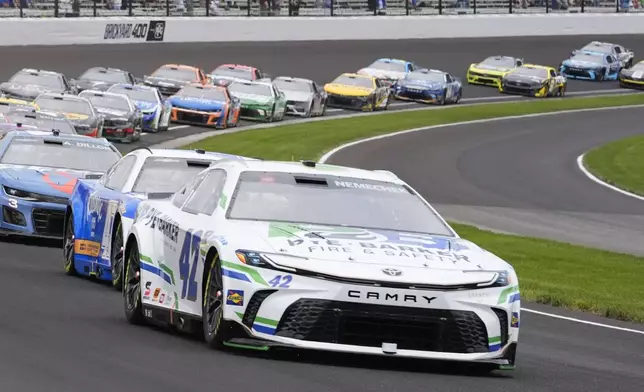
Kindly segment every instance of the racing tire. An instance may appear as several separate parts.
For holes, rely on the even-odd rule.
[[[443,96],[438,102],[439,105],[445,105],[446,103],[447,89],[444,89],[443,92]]]
[[[157,130],[157,132],[165,132],[169,130],[169,127],[167,126],[163,127],[159,127]]]
[[[382,109],[384,110],[388,110],[390,103],[390,102],[392,99],[393,95],[391,94],[389,94],[386,99],[387,99],[387,101],[384,108]]]
[[[562,99],[565,95],[566,90],[566,86],[562,86],[561,88],[560,86],[558,93],[558,97],[562,97]]]
[[[313,111],[313,103],[311,103],[307,112],[304,116],[306,118],[310,118],[314,116]]]
[[[596,80],[598,82],[602,82],[604,79],[605,70],[601,70],[603,71],[597,75]]]
[[[112,284],[115,289],[122,290],[123,272],[124,245],[121,220],[119,219],[117,225],[112,234],[110,260],[112,268],[111,272],[112,274]]]
[[[224,343],[230,338],[229,333],[229,327],[223,318],[224,304],[224,296],[223,273],[219,256],[216,252],[210,262],[206,264],[209,268],[206,280],[202,306],[202,322],[204,339],[207,345],[211,348],[220,350],[225,348]]]
[[[141,296],[140,275],[140,256],[138,248],[138,244],[134,242],[127,255],[127,263],[125,266],[125,278],[123,282],[123,294],[125,315],[128,322],[135,325],[141,325],[145,323],[145,319],[143,313]]]
[[[74,276],[78,275],[75,265],[74,261],[75,255],[75,245],[74,226],[73,213],[70,213],[67,218],[67,221],[65,225],[63,247],[63,265],[65,273],[70,276]]]
[[[453,102],[454,104],[458,104],[460,101],[462,97],[462,89],[461,89],[458,94],[455,98]]]
[[[324,116],[326,114],[327,106],[326,100],[323,105],[323,108],[321,113],[320,116]]]

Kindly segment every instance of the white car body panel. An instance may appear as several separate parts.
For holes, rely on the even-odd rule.
[[[518,280],[512,267],[504,261],[454,233],[449,237],[368,229],[227,219],[226,214],[240,174],[245,170],[340,176],[389,182],[401,186],[406,184],[388,172],[359,170],[327,165],[311,168],[295,163],[221,161],[199,175],[208,178],[208,172],[217,170],[227,172],[220,195],[213,195],[216,205],[210,213],[188,212],[195,189],[189,183],[170,200],[146,200],[138,206],[126,254],[135,242],[141,256],[141,297],[146,317],[158,311],[170,312],[170,318],[183,317],[202,318],[204,264],[208,253],[216,249],[222,261],[224,292],[224,319],[241,325],[248,303],[258,290],[277,290],[263,301],[251,326],[242,326],[251,338],[303,348],[384,355],[385,349],[378,347],[310,341],[276,334],[277,327],[289,306],[304,298],[323,301],[337,301],[345,305],[389,305],[398,310],[472,312],[484,323],[487,332],[489,352],[464,353],[401,349],[396,352],[397,356],[468,361],[487,361],[503,365],[509,361],[502,358],[503,351],[518,341],[520,304]],[[240,262],[235,252],[240,249],[261,252],[273,267],[258,267]],[[498,271],[506,271],[509,282],[506,286],[456,290],[443,289],[446,285],[491,284],[500,276]],[[501,348],[502,327],[493,307],[507,313],[507,341]],[[444,225],[448,225],[425,200],[418,196]],[[381,281],[381,286],[365,285],[364,281]]]

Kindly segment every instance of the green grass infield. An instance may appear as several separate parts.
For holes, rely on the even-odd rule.
[[[452,224],[462,237],[472,241],[511,263],[517,271],[520,281],[522,300],[589,312],[617,319],[644,323],[644,286],[640,283],[644,272],[644,258],[541,239],[494,233],[466,225]],[[272,128],[243,131],[211,137],[184,147],[192,149],[196,148],[275,160],[316,159],[333,148],[352,141],[412,128],[491,118],[589,108],[624,106],[644,104],[644,94],[630,94],[619,96],[533,100],[492,104],[448,107],[438,110],[399,112],[345,119],[334,119],[302,124],[284,125]]]
[[[597,177],[610,184],[622,189],[639,195],[644,196],[644,135],[638,135],[609,143],[590,151],[584,155],[583,163],[587,170]]]

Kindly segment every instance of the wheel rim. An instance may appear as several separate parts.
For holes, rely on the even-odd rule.
[[[74,245],[75,239],[74,234],[73,215],[69,215],[65,234],[64,249],[64,266],[66,271],[70,271],[73,265]]]
[[[119,221],[115,235],[116,235],[112,249],[112,251],[117,250],[115,254],[112,259],[112,280],[114,284],[118,284],[121,280],[122,269],[124,253],[122,233],[121,232],[121,222]]]
[[[140,264],[138,248],[134,246],[129,255],[128,260],[125,287],[125,293],[126,307],[128,311],[131,311],[137,307],[140,300]]]
[[[213,262],[215,263],[214,267],[211,271],[208,282],[208,287],[206,303],[206,310],[208,333],[211,336],[217,328],[223,311],[223,282],[220,264],[218,258]]]

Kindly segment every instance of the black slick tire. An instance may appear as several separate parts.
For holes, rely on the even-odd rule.
[[[78,275],[74,262],[75,254],[75,246],[74,223],[74,217],[72,212],[67,216],[67,220],[65,224],[64,234],[63,249],[63,265],[65,273],[70,276],[74,276]]]
[[[225,301],[223,281],[223,275],[219,256],[215,253],[211,261],[206,263],[208,270],[204,284],[205,284],[202,307],[202,322],[204,339],[207,345],[211,348],[220,350],[225,348],[224,344],[229,338],[229,331],[227,323],[223,320],[224,301]]]
[[[141,325],[145,323],[145,319],[143,313],[141,296],[140,273],[140,257],[138,248],[138,244],[134,242],[126,255],[126,262],[124,266],[125,270],[125,278],[123,282],[123,295],[125,315],[128,322],[135,325]]]

